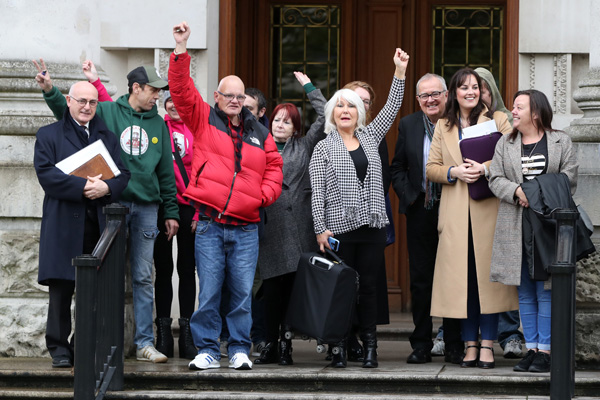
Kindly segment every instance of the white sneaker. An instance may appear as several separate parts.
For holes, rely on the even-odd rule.
[[[160,352],[152,345],[149,345],[141,349],[137,349],[136,354],[137,360],[142,361],[150,361],[154,363],[166,363],[168,359],[165,355]]]
[[[241,352],[233,355],[230,360],[229,364],[229,368],[233,368],[237,370],[251,370],[252,368],[252,362],[251,362],[246,354]]]
[[[200,353],[190,362],[188,366],[190,370],[201,370],[215,368],[220,368],[220,361],[216,359],[208,353]]]
[[[443,356],[445,353],[445,343],[443,339],[444,338],[436,337],[433,344],[433,347],[431,351],[431,355],[434,356]]]
[[[250,354],[254,357],[259,357],[261,354],[262,350],[266,347],[266,342],[264,341],[262,341],[258,343],[253,345],[253,352]]]
[[[504,358],[512,359],[521,358],[523,357],[522,344],[520,339],[510,339],[506,344],[504,348]]]

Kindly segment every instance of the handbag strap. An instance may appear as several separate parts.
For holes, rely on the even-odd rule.
[[[185,185],[187,189],[189,183],[189,179],[186,171],[180,154],[177,145],[177,143],[174,137],[172,138],[174,147],[173,155],[178,166]]]

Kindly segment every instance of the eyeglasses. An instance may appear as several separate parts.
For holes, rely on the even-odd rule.
[[[219,91],[216,92],[221,95],[229,102],[233,101],[234,97],[235,98],[239,101],[237,102],[245,102],[243,101],[247,98],[246,97],[245,95],[237,95],[237,96],[233,94],[225,94]]]
[[[422,93],[417,95],[418,98],[422,101],[427,101],[429,97],[430,97],[435,100],[439,99],[442,94],[446,92],[446,90],[442,91],[436,91],[429,93]]]
[[[78,99],[71,96],[69,97],[74,100],[82,107],[85,107],[89,102],[90,107],[96,107],[98,104],[98,100],[93,99],[93,100],[82,99]]]

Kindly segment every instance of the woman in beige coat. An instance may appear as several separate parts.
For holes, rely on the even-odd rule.
[[[494,118],[499,131],[505,134],[512,130],[505,113],[497,112],[490,116],[480,97],[481,78],[469,67],[458,71],[450,80],[448,99],[445,116],[437,122],[426,170],[426,179],[443,184],[438,225],[439,240],[434,277],[431,316],[462,319],[462,335],[467,344],[467,352],[460,366],[469,367],[491,368],[495,366],[492,345],[497,336],[498,313],[519,308],[516,288],[490,281],[490,264],[495,225],[499,201],[495,197],[479,200],[470,199],[467,184],[487,178],[490,161],[481,164],[462,156],[459,146],[462,129]],[[480,355],[478,341],[480,328],[482,343]]]

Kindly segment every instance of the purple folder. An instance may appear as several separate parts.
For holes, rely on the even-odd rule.
[[[502,133],[498,132],[495,132],[481,136],[461,140],[459,145],[463,158],[468,158],[477,162],[482,163],[491,160],[494,154],[496,145],[498,141],[502,136]],[[489,188],[487,179],[483,176],[476,181],[468,184],[469,193],[471,198],[475,200],[485,199],[494,196]]]

